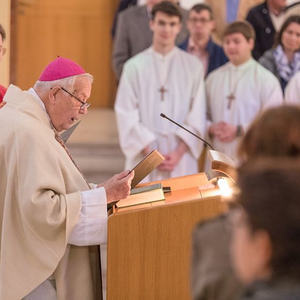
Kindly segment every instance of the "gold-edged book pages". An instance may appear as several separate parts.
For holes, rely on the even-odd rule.
[[[236,181],[237,179],[236,163],[230,157],[223,153],[218,151],[213,150],[209,150],[209,157],[211,161],[211,168],[212,170],[220,172],[231,178],[232,180]]]
[[[133,188],[150,173],[158,166],[161,164],[164,159],[164,157],[156,150],[154,150],[151,152],[138,163],[132,170],[134,170],[135,174],[131,184],[131,188]]]
[[[141,193],[130,195],[127,198],[123,199],[116,203],[117,208],[122,208],[137,205],[149,203],[158,201],[165,200],[164,194],[162,188],[157,188],[159,189],[156,189]]]

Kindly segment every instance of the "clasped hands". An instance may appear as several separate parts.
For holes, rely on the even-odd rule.
[[[209,134],[222,142],[228,143],[232,141],[236,138],[237,134],[237,126],[222,121],[211,125],[209,129]]]
[[[163,155],[165,159],[158,167],[157,169],[161,171],[166,171],[170,172],[174,170],[174,169],[177,165],[181,159],[183,155],[188,149],[187,145],[182,141],[180,141],[176,149],[166,154],[163,154]],[[146,155],[150,152],[150,148],[148,146],[146,147],[145,147],[142,153],[145,155]]]

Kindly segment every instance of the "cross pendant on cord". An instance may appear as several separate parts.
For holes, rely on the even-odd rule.
[[[231,107],[232,101],[235,100],[235,97],[233,93],[231,93],[231,94],[227,96],[228,102],[227,108],[230,109]]]
[[[161,94],[161,101],[164,101],[164,95],[168,90],[163,87],[165,86],[161,86],[161,89],[160,87],[159,91]]]

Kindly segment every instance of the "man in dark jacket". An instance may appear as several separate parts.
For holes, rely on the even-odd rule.
[[[190,36],[178,47],[198,57],[203,65],[206,76],[212,71],[217,68],[226,63],[228,60],[223,50],[220,46],[213,42],[211,37],[215,24],[211,7],[206,4],[195,4],[189,12],[187,24]]]
[[[263,54],[267,50],[273,46],[275,33],[278,31],[285,18],[284,12],[286,7],[286,0],[266,0],[265,2],[252,8],[247,15],[246,20],[253,26],[255,30],[256,36],[255,46],[253,50],[253,55],[255,59],[259,59]]]
[[[113,25],[111,31],[112,37],[116,36],[115,35],[117,22],[118,14],[124,10],[130,7],[131,6],[137,5],[137,0],[120,0],[120,2],[118,6],[117,10],[114,17]]]

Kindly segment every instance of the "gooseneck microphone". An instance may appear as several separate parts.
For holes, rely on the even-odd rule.
[[[183,129],[191,134],[200,140],[206,145],[208,146],[213,150],[215,149],[212,146],[212,145],[202,138],[189,130],[173,120],[166,116],[166,115],[162,113],[159,115],[163,118],[165,118],[179,127]]]

